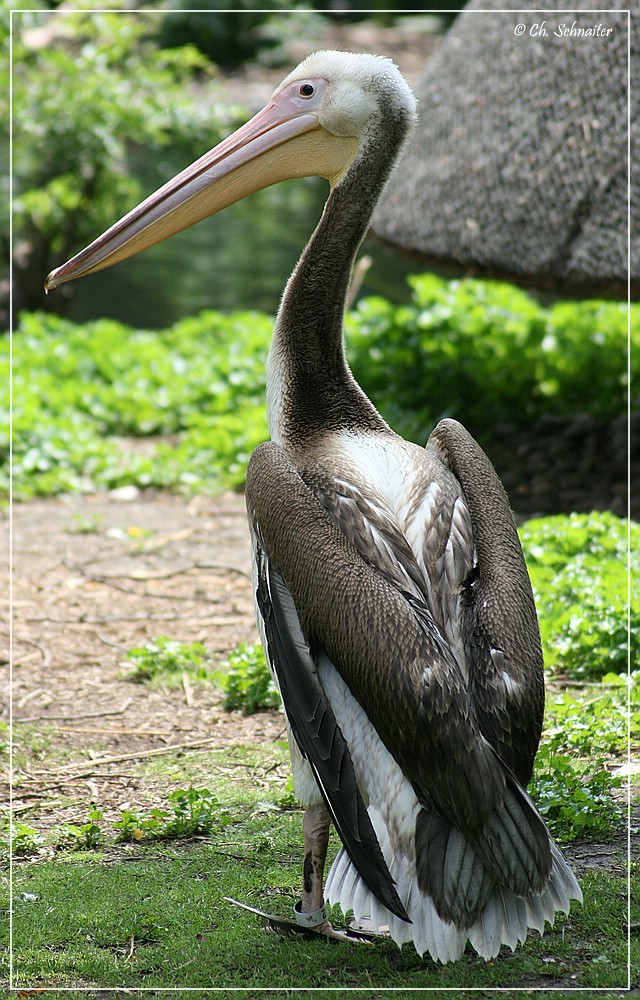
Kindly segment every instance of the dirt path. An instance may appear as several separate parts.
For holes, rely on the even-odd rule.
[[[31,746],[29,766],[20,769],[15,809],[41,832],[59,822],[78,822],[85,814],[88,801],[94,797],[108,813],[126,799],[140,806],[148,805],[155,790],[130,780],[130,755],[203,740],[216,747],[247,742],[264,742],[284,737],[283,716],[277,712],[261,713],[247,719],[222,711],[220,693],[205,687],[169,691],[132,682],[122,676],[127,651],[161,635],[187,642],[202,641],[215,659],[220,661],[240,642],[258,642],[251,591],[248,535],[243,498],[230,494],[216,500],[135,493],[116,493],[107,496],[38,500],[13,508],[13,563],[14,656],[13,687],[14,744]],[[46,777],[57,755],[65,761],[86,761],[90,775],[56,787]],[[49,748],[40,768],[33,750],[44,727],[54,744],[55,754]],[[108,756],[122,758],[110,767],[90,769],[91,758]],[[40,796],[50,804],[44,809],[29,810]],[[81,805],[68,805],[69,795]],[[9,524],[1,525],[7,540]],[[122,771],[122,782],[113,778]]]

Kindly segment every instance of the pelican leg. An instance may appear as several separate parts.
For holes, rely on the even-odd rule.
[[[304,852],[303,889],[301,908],[301,914],[314,913],[321,910],[324,905],[323,893],[324,877],[324,870],[328,846],[330,823],[330,814],[325,804],[322,802],[308,806],[305,810],[303,820]]]
[[[299,929],[309,931],[335,940],[356,943],[369,943],[373,936],[365,931],[349,927],[344,930],[338,930],[333,927],[327,916],[323,895],[324,883],[324,871],[328,846],[331,818],[328,810],[323,802],[306,807],[303,818],[304,858],[302,899],[294,908],[296,921]]]

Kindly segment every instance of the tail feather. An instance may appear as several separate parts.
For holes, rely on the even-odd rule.
[[[416,872],[420,888],[432,898],[441,917],[461,927],[471,927],[481,913],[495,884],[501,884],[511,889],[516,896],[524,897],[533,892],[541,892],[548,881],[552,865],[549,834],[532,800],[509,772],[505,772],[505,785],[501,799],[478,832],[461,831],[450,819],[425,806],[418,812],[415,829]]]
[[[459,831],[452,829],[452,835],[450,835],[445,858],[445,867],[452,874],[448,880],[449,892],[446,901],[454,922],[461,926],[469,923],[467,915],[480,908],[486,899],[491,888],[491,880],[477,854]]]
[[[416,867],[418,882],[423,892],[431,897],[441,917],[461,927],[467,927],[471,925],[485,904],[492,886],[491,878],[477,853],[462,833],[445,818],[425,809],[421,809],[416,819]]]
[[[530,797],[512,778],[505,787],[502,808],[494,810],[489,819],[486,838],[491,843],[491,857],[487,859],[486,852],[482,852],[483,861],[511,887],[516,894],[523,895],[530,891],[541,891],[551,871],[551,857],[548,832]]]
[[[487,958],[496,952],[502,943],[503,933],[503,928],[509,924],[508,911],[502,892],[498,892],[491,897],[475,925],[470,930],[470,938],[473,942],[475,949],[482,957]],[[510,924],[513,929],[513,919]]]
[[[352,905],[354,910],[361,914],[365,912],[367,908],[369,891],[364,882],[360,880],[356,884],[353,896],[353,901]]]
[[[504,907],[505,919],[503,926],[503,931],[506,943],[513,952],[518,944],[525,941],[528,933],[527,912],[527,906],[526,902],[523,898],[513,895],[513,899],[508,901]]]
[[[552,868],[550,884],[555,890],[556,909],[568,913],[571,899],[577,899],[581,904],[583,899],[580,887],[574,874],[557,845],[551,840],[552,860]]]
[[[532,895],[527,901],[527,910],[526,917],[528,927],[539,932],[541,935],[544,931],[546,920],[552,921],[554,914],[548,914],[548,906],[547,908],[541,895]]]
[[[399,897],[411,919],[410,924],[391,914],[368,890],[344,849],[338,853],[326,882],[326,895],[328,900],[339,905],[345,913],[352,909],[355,919],[369,917],[376,928],[388,928],[391,937],[399,946],[411,940],[420,955],[429,954],[434,960],[444,963],[460,959],[468,941],[480,957],[488,961],[497,955],[503,944],[513,950],[526,939],[529,928],[542,933],[547,923],[552,925],[557,912],[569,913],[571,899],[582,901],[582,894],[576,879],[558,847],[549,839],[552,861],[550,873],[541,891],[521,895],[493,880],[481,911],[470,926],[458,926],[455,921],[443,919],[439,914],[432,897],[418,885],[415,859],[400,851],[393,850],[387,830],[370,806],[371,817],[392,877],[396,883]],[[465,861],[456,842],[451,858],[463,870]]]

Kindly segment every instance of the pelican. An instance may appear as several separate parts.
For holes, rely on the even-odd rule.
[[[328,937],[344,937],[328,920],[326,902],[337,903],[342,910],[443,963],[459,959],[468,943],[486,960],[524,940],[530,927],[540,932],[582,892],[527,792],[541,731],[544,696],[542,654],[533,595],[507,496],[488,458],[461,424],[449,418],[438,423],[424,448],[395,435],[357,384],[344,357],[343,315],[354,260],[383,187],[415,123],[415,99],[393,62],[381,56],[322,51],[308,56],[276,89],[268,105],[240,129],[163,186],[47,279],[47,289],[123,260],[258,189],[284,179],[314,175],[326,177],[331,187],[323,214],[284,291],[267,362],[267,402],[271,438],[250,457],[246,484],[258,625],[286,712],[295,789],[304,809],[303,891],[291,922]],[[331,820],[343,844],[324,881]]]

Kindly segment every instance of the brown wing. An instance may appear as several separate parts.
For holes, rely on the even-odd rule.
[[[460,482],[471,517],[478,562],[476,575],[469,582],[466,595],[467,646],[473,697],[482,732],[525,788],[530,780],[541,731],[544,706],[543,662],[538,623],[532,589],[513,517],[505,491],[489,459],[463,426],[449,418],[440,422],[428,441]]]

